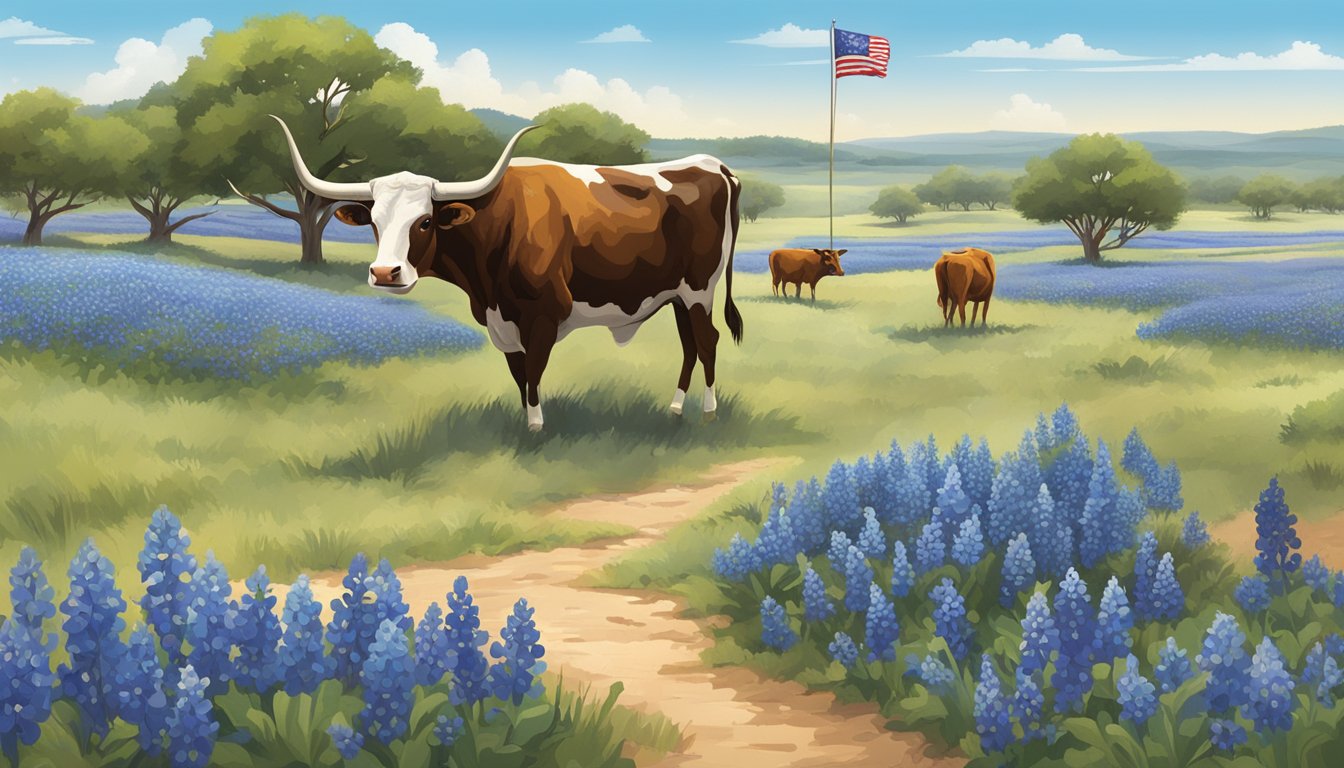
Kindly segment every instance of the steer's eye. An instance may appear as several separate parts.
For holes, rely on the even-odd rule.
[[[426,231],[430,230],[432,223],[431,219],[428,216],[419,223],[419,227],[420,231]]]

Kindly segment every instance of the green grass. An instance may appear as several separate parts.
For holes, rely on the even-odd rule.
[[[1115,381],[1149,382],[1171,377],[1179,371],[1171,355],[1159,356],[1151,360],[1136,355],[1132,355],[1123,362],[1105,360],[1093,364],[1093,369],[1104,379]]]

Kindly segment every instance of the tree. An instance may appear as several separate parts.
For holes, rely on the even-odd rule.
[[[115,190],[119,177],[127,171],[132,161],[147,145],[148,140],[124,121],[115,117],[92,118],[77,113],[79,102],[47,87],[35,90],[10,93],[0,104],[0,194],[16,194],[20,196],[29,216],[23,239],[23,245],[41,245],[45,224],[56,216],[82,207]]]
[[[149,223],[149,234],[145,241],[152,243],[170,243],[173,233],[189,222],[210,215],[214,211],[192,214],[169,224],[169,219],[176,209],[201,188],[202,167],[185,162],[181,152],[182,131],[177,122],[176,110],[167,106],[150,106],[143,108],[125,108],[114,110],[110,113],[125,120],[145,137],[147,143],[144,151],[137,155],[121,180],[119,192],[127,198],[134,210],[142,215]]]
[[[961,205],[964,210],[969,210],[970,205],[976,201],[978,189],[974,178],[964,167],[951,165],[936,174],[926,183],[916,186],[913,191],[921,201],[938,206],[946,212],[953,204]]]
[[[1104,251],[1119,248],[1150,227],[1162,230],[1171,228],[1185,209],[1185,190],[1172,172],[1157,163],[1140,143],[1123,140],[1111,134],[1081,135],[1046,158],[1035,158],[1027,163],[1027,175],[1019,180],[1014,190],[1013,205],[1024,218],[1043,223],[1063,222],[1081,241],[1086,261],[1098,263]]]
[[[1013,179],[1002,173],[989,173],[975,179],[974,195],[975,193],[976,201],[989,210],[996,210],[997,205],[1011,202]]]
[[[910,216],[918,215],[924,211],[924,206],[913,192],[905,188],[897,186],[890,186],[881,190],[876,201],[868,209],[876,216],[883,218],[895,218],[899,223],[904,224]]]
[[[299,224],[303,263],[322,263],[321,234],[330,218],[331,201],[312,194],[299,184],[281,131],[268,114],[285,119],[316,176],[339,182],[367,178],[362,160],[379,147],[355,146],[345,129],[349,117],[359,109],[359,101],[380,78],[392,76],[413,82],[417,70],[375,44],[371,35],[338,17],[306,18],[298,13],[249,20],[238,31],[214,33],[203,42],[203,55],[191,58],[185,71],[170,89],[184,135],[182,160],[210,170],[203,175],[203,191],[224,196],[233,187],[245,200]],[[292,210],[266,200],[266,195],[289,193],[295,204]]]
[[[1206,176],[1192,179],[1189,186],[1189,193],[1191,199],[1213,204],[1225,204],[1236,202],[1238,194],[1247,181],[1243,178],[1231,175],[1226,175],[1219,177]]]
[[[781,186],[764,180],[754,176],[742,176],[740,179],[742,187],[739,209],[742,216],[749,221],[754,223],[761,214],[768,210],[782,206],[785,201],[785,192]]]
[[[1237,200],[1250,208],[1255,218],[1262,219],[1271,219],[1273,208],[1289,203],[1292,199],[1295,189],[1293,183],[1282,177],[1271,174],[1263,174],[1251,180],[1238,192]]]
[[[1294,195],[1293,202],[1299,209],[1304,211],[1313,209],[1329,213],[1337,213],[1344,209],[1344,177],[1324,177],[1316,179],[1301,186]]]
[[[575,103],[557,106],[539,113],[532,122],[540,127],[523,138],[519,144],[519,153],[533,155],[555,161],[581,164],[610,165],[645,162],[649,158],[644,148],[650,138],[649,134],[612,113],[601,111],[588,104]]]

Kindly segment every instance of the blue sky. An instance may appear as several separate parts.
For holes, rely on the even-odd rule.
[[[829,101],[824,31],[834,16],[841,28],[889,37],[893,53],[887,79],[856,77],[839,81],[838,139],[1000,129],[1065,131],[1213,130],[1264,131],[1344,123],[1344,4],[1333,2],[1260,2],[1177,0],[1115,4],[1080,2],[790,2],[628,2],[363,3],[299,1],[82,3],[8,0],[0,6],[0,92],[50,85],[95,103],[139,95],[156,79],[173,78],[211,30],[233,30],[250,16],[288,11],[343,15],[422,68],[447,100],[528,115],[562,101],[584,100],[617,112],[659,137],[777,134],[825,139]]]

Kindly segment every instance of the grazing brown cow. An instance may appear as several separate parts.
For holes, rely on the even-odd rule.
[[[833,250],[828,249],[780,249],[770,252],[769,263],[772,279],[772,292],[776,295],[780,295],[780,283],[784,284],[782,295],[787,296],[787,284],[792,283],[796,284],[795,298],[800,297],[802,283],[808,283],[811,291],[811,299],[815,303],[815,285],[823,277],[828,275],[845,276],[839,259],[848,249]]]
[[[981,326],[986,324],[989,304],[996,280],[996,267],[992,254],[977,248],[967,248],[944,253],[934,267],[938,290],[937,304],[942,311],[945,321],[945,327],[951,325],[954,311],[958,312],[962,327],[966,326],[965,306],[968,301],[974,303],[971,324],[975,324],[976,313],[980,312]]]
[[[421,277],[435,277],[464,290],[473,316],[505,356],[533,432],[544,426],[538,387],[556,342],[583,327],[606,327],[619,346],[628,343],[641,325],[664,306],[672,305],[683,351],[683,364],[670,410],[680,416],[697,358],[706,377],[703,407],[706,418],[716,413],[715,364],[719,333],[712,320],[716,289],[722,279],[725,297],[724,318],[734,340],[740,342],[743,326],[731,295],[733,254],[739,219],[740,182],[719,160],[704,154],[658,163],[615,167],[565,164],[510,156],[526,127],[511,139],[493,169],[481,180],[447,183],[405,171],[359,183],[332,183],[310,174],[287,127],[282,123],[297,176],[307,191],[331,201],[359,201],[339,207],[334,215],[346,224],[372,226],[378,249],[367,280],[377,290],[397,294],[409,292]]]

